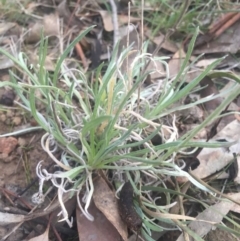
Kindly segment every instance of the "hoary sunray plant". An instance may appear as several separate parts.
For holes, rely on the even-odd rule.
[[[10,71],[11,81],[7,82],[1,82],[0,86],[11,86],[22,100],[14,103],[30,112],[39,125],[23,131],[31,131],[41,128],[45,131],[41,141],[42,147],[59,167],[61,171],[50,173],[43,167],[40,159],[37,168],[37,174],[40,179],[39,192],[33,197],[36,202],[42,202],[44,181],[51,180],[52,184],[58,189],[58,196],[62,210],[62,219],[70,223],[63,201],[63,194],[67,192],[81,194],[84,198],[78,201],[79,206],[85,216],[91,221],[95,217],[87,211],[94,191],[93,177],[98,170],[104,170],[112,182],[122,182],[128,180],[132,183],[136,194],[141,197],[141,205],[136,202],[137,210],[143,220],[142,233],[147,240],[152,240],[151,231],[163,231],[158,221],[162,221],[175,225],[171,220],[172,216],[167,214],[171,205],[171,192],[167,189],[165,182],[168,177],[186,176],[197,188],[210,192],[207,188],[197,181],[180,167],[175,164],[174,159],[178,152],[190,147],[217,147],[225,145],[224,143],[208,143],[192,141],[197,132],[216,118],[221,112],[239,93],[240,88],[238,83],[222,94],[232,93],[219,106],[216,110],[212,113],[197,127],[180,138],[175,124],[174,111],[192,107],[216,97],[216,96],[205,98],[193,103],[175,108],[173,104],[185,97],[198,86],[199,82],[222,60],[220,59],[208,66],[199,76],[183,87],[184,77],[189,68],[188,64],[197,34],[196,32],[189,46],[186,58],[178,75],[172,79],[166,78],[154,84],[143,87],[144,78],[152,71],[141,72],[148,59],[154,62],[159,61],[164,64],[168,74],[168,66],[164,58],[152,58],[150,54],[139,52],[135,59],[129,66],[129,71],[125,73],[121,72],[121,65],[131,51],[131,45],[118,54],[117,48],[113,51],[112,58],[105,72],[102,71],[102,65],[96,70],[94,81],[90,81],[80,69],[70,69],[64,61],[76,43],[92,29],[91,27],[80,34],[66,49],[57,62],[55,70],[52,75],[43,67],[47,53],[47,39],[42,39],[39,49],[39,62],[37,66],[29,64],[26,55],[22,53],[16,58],[0,48],[1,53],[9,57],[28,78],[29,82],[18,82],[14,73]],[[158,206],[151,194],[155,191],[163,192],[159,186],[165,187],[166,207]],[[163,143],[156,146],[152,145],[151,140],[156,135],[161,135]],[[164,123],[163,118],[172,114],[172,123]],[[61,150],[61,156],[56,159],[54,152]],[[44,111],[38,110],[37,103],[44,107]],[[186,231],[194,237],[193,232],[185,227]],[[202,240],[201,238],[195,235],[196,240]],[[36,95],[37,91],[41,93],[40,97]],[[177,226],[182,225],[179,220]],[[140,87],[140,96],[137,95]]]

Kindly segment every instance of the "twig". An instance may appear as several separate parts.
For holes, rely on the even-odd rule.
[[[86,69],[88,66],[87,61],[81,46],[80,43],[77,43],[75,46],[76,51],[81,59],[82,61],[83,67]]]
[[[195,43],[195,47],[199,47],[217,38],[225,31],[240,19],[240,13],[236,12],[231,12],[226,14],[219,19],[209,27],[209,31],[205,34],[198,37]],[[184,46],[187,42],[188,40],[188,38],[184,41]]]
[[[27,201],[23,199],[24,198],[18,196],[17,194],[12,192],[8,190],[3,188],[4,187],[0,187],[0,189],[6,197],[7,199],[8,197],[9,202],[11,202],[12,205],[15,206],[13,202],[15,201],[10,201],[11,200],[9,196],[10,195],[14,197],[19,199],[26,207],[30,209],[32,208],[30,204],[29,206],[29,202],[28,204]]]
[[[114,36],[113,47],[115,47],[119,39],[119,30],[118,21],[117,8],[114,0],[111,0],[109,1],[112,9],[112,19],[114,31]]]
[[[221,35],[224,31],[234,24],[234,23],[240,19],[240,13],[238,13],[236,14],[222,26],[215,32],[214,37],[215,38],[216,38]]]
[[[1,188],[1,190],[3,194],[12,205],[13,206],[15,206],[12,200],[9,196],[5,189],[3,188]]]
[[[224,22],[226,22],[232,18],[233,16],[237,14],[238,13],[229,12],[231,13],[228,13],[220,18],[220,20],[219,18],[216,24],[216,22],[212,24],[209,28],[209,33],[211,34],[215,32],[222,26]]]
[[[19,228],[26,220],[24,219],[23,221],[18,224],[9,231],[9,233],[8,233],[3,237],[2,238],[0,241],[4,241]],[[39,206],[40,205],[35,205],[37,206],[34,206],[28,214],[28,215],[33,214],[33,213]],[[43,196],[46,197],[49,193],[50,192],[45,192],[47,193]],[[50,188],[51,190],[53,189],[51,188]]]

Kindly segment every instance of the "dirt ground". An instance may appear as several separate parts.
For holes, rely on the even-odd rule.
[[[32,133],[16,136],[1,138],[0,157],[0,184],[1,190],[0,197],[0,207],[2,211],[11,210],[17,213],[21,210],[27,213],[27,208],[22,206],[22,202],[26,202],[32,206],[31,197],[35,191],[36,192],[38,188],[38,181],[36,181],[36,166],[39,161],[43,160],[46,166],[51,162],[47,155],[43,150],[41,146],[41,139],[43,132],[41,131],[37,131]],[[14,130],[18,130],[26,125],[28,121],[24,115],[24,113],[9,107],[7,111],[3,110],[0,113],[0,134],[4,134]],[[15,234],[15,239],[12,235],[9,240],[22,240],[24,234],[23,229],[19,229]],[[0,237],[3,237],[13,227],[8,225],[0,227]],[[24,189],[30,184],[35,180],[34,186],[24,192]],[[18,194],[23,201],[19,203]]]
[[[55,68],[59,53],[82,31],[93,24],[97,26],[87,36],[74,46],[72,54],[67,57],[66,62],[72,69],[79,66],[90,73],[94,73],[96,67],[102,62],[108,63],[109,57],[109,50],[113,47],[115,27],[112,20],[112,16],[102,1],[86,1],[90,5],[85,5],[85,1],[49,1],[34,1],[30,4],[26,4],[26,12],[18,11],[12,21],[7,14],[3,18],[3,27],[4,31],[0,29],[1,37],[11,36],[0,43],[0,45],[11,47],[12,39],[16,39],[14,47],[18,53],[23,52],[28,56],[28,61],[34,65],[38,63],[38,51],[42,29],[44,29],[44,34],[49,37],[48,50],[44,67],[51,75]],[[53,161],[43,149],[41,145],[41,139],[45,131],[40,130],[22,134],[10,134],[37,125],[30,114],[13,103],[13,100],[21,102],[19,97],[6,88],[0,88],[0,135],[11,133],[7,136],[0,139],[0,214],[27,215],[33,209],[34,214],[39,213],[46,207],[54,207],[58,190],[54,187],[51,191],[45,203],[34,210],[36,204],[32,202],[32,197],[39,189],[39,180],[36,173],[36,167],[39,162],[43,161],[42,165],[51,171],[56,168]],[[1,223],[4,218],[0,219],[0,241],[33,241],[31,239],[42,234],[52,225],[48,237],[34,239],[34,241],[47,241],[64,240],[78,241],[83,239],[80,234],[78,225],[80,215],[74,214],[79,211],[75,199],[65,203],[66,208],[74,219],[73,227],[69,228],[65,222],[58,223],[59,202],[51,212],[23,222],[20,226],[18,221],[11,224]],[[192,73],[190,69],[186,76],[186,84],[194,80],[193,75],[199,76],[212,62],[216,60],[216,56],[234,55],[240,48],[238,39],[240,35],[239,21],[240,13],[238,13],[238,21],[221,36],[214,35],[210,30],[205,33],[201,32],[197,38],[192,57],[194,59],[201,54],[208,54],[197,62],[191,60],[192,66],[199,70]],[[186,40],[180,28],[171,36],[172,29],[168,31],[162,30],[155,36],[151,36],[151,25],[147,20],[144,29],[144,38],[151,41],[147,54],[152,54],[154,49],[160,47],[159,55],[168,57],[169,78],[176,76],[181,70],[182,60],[186,55],[185,51],[188,47],[187,39],[194,33],[188,33]],[[177,127],[182,135],[199,124],[220,105],[223,99],[219,97],[200,106],[194,106],[186,110],[182,109],[174,113],[177,117]],[[136,24],[136,29],[127,35],[122,33],[130,30],[123,25],[128,24],[128,10],[127,1],[119,0],[118,12],[116,16],[119,20],[119,25],[121,32],[119,49],[125,48],[126,42],[134,43],[133,51],[139,52],[138,37],[135,33],[137,28],[140,34],[140,17],[133,11],[134,16],[130,22]],[[25,74],[5,58],[5,61],[0,62],[0,81],[11,81],[8,71],[10,70],[17,74],[17,81],[25,83],[29,81]],[[219,86],[225,86],[229,82],[223,82],[222,78],[217,84],[214,76],[208,76],[200,83],[201,87],[207,85],[206,91],[202,90],[193,98],[202,98],[219,93]],[[230,234],[218,229],[209,232],[203,239],[207,241],[240,241]],[[164,232],[156,237],[155,241],[176,241],[182,232],[178,230]],[[217,70],[237,65],[232,69],[239,77],[239,57],[225,58],[224,67],[216,66]],[[159,63],[157,76],[151,75],[149,82],[145,87],[167,76],[164,66]],[[235,120],[236,116],[232,115],[220,121],[218,129],[222,128]],[[86,231],[86,235],[93,235],[94,231],[87,222],[81,227]],[[209,131],[206,127],[195,139],[205,139]],[[236,100],[236,104],[230,110],[239,112],[240,102]],[[102,214],[106,220],[104,212],[98,207],[94,215]],[[50,181],[44,184],[44,192],[52,185]],[[179,48],[179,41],[183,38],[185,49]],[[128,66],[124,63],[121,70],[123,73],[128,71]],[[195,100],[191,98],[184,100],[184,104],[188,104]],[[134,233],[126,227],[126,236]],[[95,224],[95,229],[104,234],[99,226]],[[21,48],[17,45],[18,39],[22,39]],[[196,214],[201,213],[202,209],[192,211]],[[45,111],[45,106],[40,106],[39,111]],[[104,227],[107,234],[112,230]],[[209,176],[215,173],[217,169],[213,169]],[[169,114],[168,123],[173,121]],[[115,227],[112,222],[111,229],[115,231]],[[147,16],[155,12],[146,12]],[[225,26],[224,22],[216,26]],[[66,86],[61,83],[63,91]],[[201,178],[205,178],[204,174],[204,170]],[[233,15],[237,14],[234,8]],[[59,41],[63,37],[63,43]],[[130,58],[126,63],[130,64]],[[7,63],[10,67],[4,67]],[[53,153],[57,155],[62,153]],[[176,107],[181,103],[177,103]]]

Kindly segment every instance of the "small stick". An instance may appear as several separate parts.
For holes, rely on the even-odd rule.
[[[15,201],[13,200],[14,201],[10,201],[10,199],[9,195],[13,196],[14,197],[19,199],[26,207],[30,209],[32,208],[30,204],[27,202],[21,197],[20,197],[16,194],[8,190],[1,187],[0,188],[5,195],[7,194],[6,198],[8,195],[9,201],[13,204],[11,205],[15,206],[13,202]]]
[[[228,21],[219,29],[215,32],[214,37],[215,38],[216,38],[221,35],[224,31],[230,27],[240,19],[240,13],[235,14],[229,21]]]
[[[3,187],[2,190],[1,190],[4,195],[12,205],[13,206],[15,206],[12,200],[9,196],[9,195]]]
[[[87,61],[81,46],[80,43],[77,43],[75,46],[76,51],[81,59],[82,61],[83,67],[86,69],[88,66]]]
[[[234,12],[229,12],[231,13],[228,13],[223,16],[219,19],[217,23],[213,23],[209,28],[209,32],[210,34],[215,32],[222,26],[224,22],[226,22],[230,19],[235,15],[237,14],[236,12],[232,13]]]

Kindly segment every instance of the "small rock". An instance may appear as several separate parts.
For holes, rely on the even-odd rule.
[[[21,117],[17,116],[16,116],[12,119],[12,123],[16,126],[20,125],[21,123]]]
[[[0,138],[0,152],[3,153],[9,154],[10,153],[15,149],[18,143],[17,139],[13,137],[9,137],[5,138]]]

